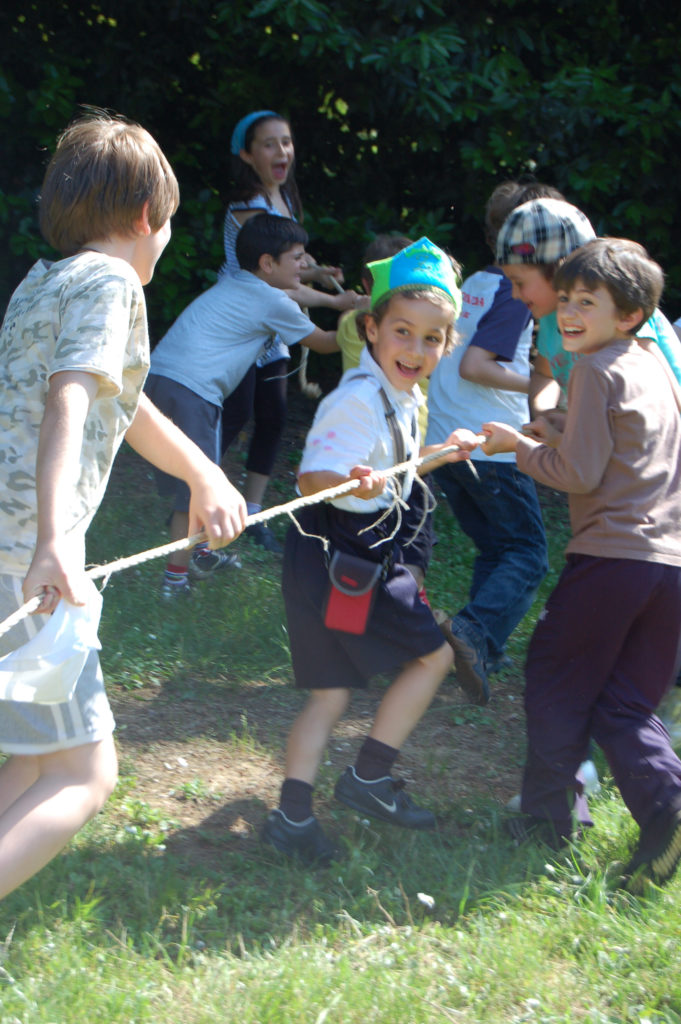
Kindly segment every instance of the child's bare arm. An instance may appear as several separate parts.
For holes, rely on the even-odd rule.
[[[506,368],[506,364],[498,360],[494,352],[471,344],[462,357],[459,373],[462,378],[473,383],[492,388],[527,394],[529,390],[530,378]]]
[[[311,281],[316,281],[325,287],[335,287],[342,284],[344,280],[344,274],[342,268],[329,265],[320,265],[308,254],[306,254],[307,264],[302,270],[301,278],[304,282]],[[337,285],[333,284],[337,281]]]
[[[334,471],[314,471],[301,474],[297,479],[302,496],[308,496],[344,483],[351,479],[360,481],[358,487],[350,492],[352,496],[366,500],[376,497],[384,491],[386,484],[386,478],[385,474],[370,467],[360,465],[352,468],[347,476]]]
[[[543,356],[536,355],[531,374],[528,395],[531,415],[535,417],[555,408],[560,400],[560,387],[558,382],[553,378],[550,361]]]
[[[541,415],[522,427],[522,434],[556,448],[562,437],[565,424],[566,414],[559,410],[552,410]]]
[[[325,331],[317,327],[315,327],[311,334],[301,340],[300,344],[304,345],[309,348],[322,354],[327,354],[339,351],[336,339],[336,331]]]
[[[447,462],[463,461],[470,458],[470,453],[480,442],[480,438],[468,429],[458,429],[453,431],[444,443],[428,445],[420,447],[420,456],[433,455],[446,448],[455,445],[459,445],[459,450],[445,455],[440,459],[434,459],[423,466],[419,467],[419,475],[424,475]]]
[[[205,529],[211,548],[221,547],[236,538],[245,526],[246,514],[245,502],[218,466],[214,463],[180,430],[157,409],[146,396],[142,393],[136,415],[126,434],[126,440],[143,457],[162,470],[185,481],[191,490],[188,536]]]
[[[483,424],[482,430],[488,439],[481,446],[486,455],[491,455],[509,452],[515,452],[517,448],[518,442],[522,435],[515,428],[503,423],[494,421]]]
[[[302,307],[319,308],[323,307],[333,309],[340,312],[350,309],[365,308],[368,298],[352,290],[347,290],[331,293],[319,290],[302,283],[296,289],[286,289],[286,294]]]
[[[40,613],[48,613],[54,610],[61,595],[70,603],[80,605],[84,603],[82,567],[66,534],[65,514],[72,507],[74,482],[78,479],[84,426],[88,412],[99,386],[98,376],[89,373],[70,371],[55,374],[50,378],[42,423],[40,429],[36,465],[37,517],[36,547],[32,561],[22,585],[25,600],[41,595]]]

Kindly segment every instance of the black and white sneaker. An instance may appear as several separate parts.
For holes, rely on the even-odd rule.
[[[280,809],[274,809],[269,813],[261,833],[261,840],[290,857],[298,857],[304,864],[326,866],[338,857],[338,851],[332,842],[328,839],[316,818],[312,816],[300,823],[291,821]]]
[[[334,794],[339,801],[359,812],[406,828],[421,829],[433,828],[436,824],[435,816],[429,811],[415,804],[404,791],[404,782],[388,776],[372,781],[365,781],[357,776],[353,767],[349,766],[337,781]]]
[[[192,553],[188,567],[189,577],[194,580],[202,580],[210,577],[217,571],[227,568],[241,569],[241,563],[237,554],[223,550],[198,549]]]

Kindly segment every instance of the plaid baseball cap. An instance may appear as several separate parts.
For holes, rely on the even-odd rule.
[[[434,287],[443,292],[453,304],[455,316],[460,314],[462,298],[455,271],[448,255],[425,236],[418,240],[391,257],[367,264],[373,279],[371,295],[372,308],[376,307],[377,303],[391,293],[426,286]]]
[[[549,264],[558,262],[577,248],[596,237],[593,227],[586,216],[574,206],[562,200],[546,198],[532,200],[521,205],[512,211],[502,226],[497,237],[496,250],[497,262],[502,265],[517,264]]]

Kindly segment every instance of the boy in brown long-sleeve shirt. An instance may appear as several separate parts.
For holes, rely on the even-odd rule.
[[[638,845],[625,874],[663,882],[671,877],[681,858],[681,763],[672,750],[666,730],[653,712],[678,671],[681,636],[681,427],[679,388],[656,345],[635,339],[635,331],[658,304],[664,275],[641,246],[624,240],[600,238],[578,249],[558,269],[553,281],[558,294],[558,323],[566,349],[582,355],[570,372],[567,421],[562,436],[537,423],[534,437],[526,437],[502,423],[485,424],[486,452],[516,451],[518,467],[543,483],[568,492],[573,536],[567,548],[567,564],[538,622],[528,653],[525,700],[528,746],[522,793],[522,818],[515,820],[514,835],[523,836],[536,826],[560,840],[571,836],[573,815],[582,824],[591,824],[582,785],[576,774],[591,735],[602,748],[624,800],[641,829]]]

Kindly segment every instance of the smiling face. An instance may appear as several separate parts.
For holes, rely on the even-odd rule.
[[[589,289],[579,277],[569,292],[561,291],[557,292],[557,321],[564,347],[567,351],[581,353],[593,352],[608,345],[614,340],[628,337],[630,329],[635,326],[642,320],[642,311],[638,309],[629,314],[619,311],[608,289],[601,285]]]
[[[438,304],[428,299],[405,298],[398,294],[389,299],[388,307],[378,323],[370,313],[366,318],[365,331],[373,355],[391,384],[399,391],[410,391],[418,379],[430,376],[444,352],[448,330],[453,318],[453,307]]]
[[[265,272],[265,278],[271,286],[286,290],[296,288],[300,283],[301,270],[305,268],[307,257],[304,246],[296,242],[291,248],[285,251],[277,258],[267,255],[261,257],[261,267]]]
[[[538,319],[551,313],[556,309],[556,294],[551,282],[545,276],[543,271],[539,266],[531,264],[506,264],[501,266],[502,271],[512,284],[512,298],[521,300],[528,308],[533,318]]]
[[[294,148],[289,125],[286,121],[275,119],[268,119],[257,124],[248,150],[242,149],[239,155],[244,162],[250,165],[266,188],[279,187],[285,184],[294,160]]]

